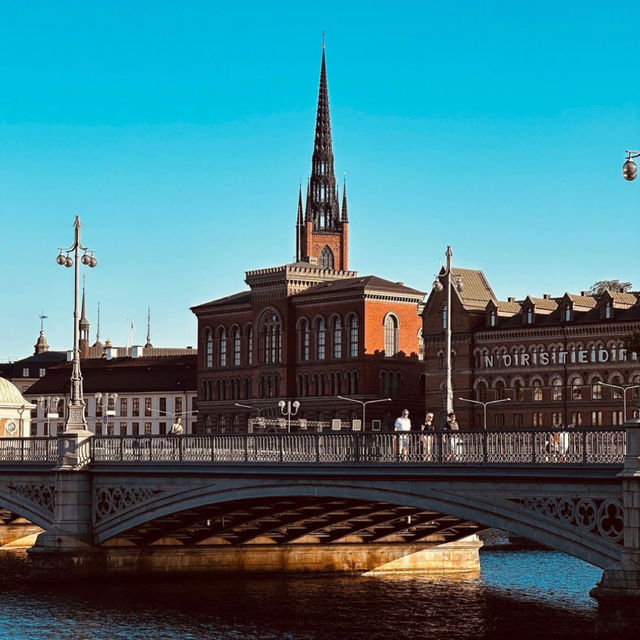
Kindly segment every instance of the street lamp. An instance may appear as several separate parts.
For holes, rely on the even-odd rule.
[[[73,351],[70,400],[65,432],[88,432],[85,414],[85,404],[83,396],[82,376],[80,366],[79,341],[79,324],[80,316],[79,293],[80,284],[79,275],[80,262],[92,268],[96,266],[97,262],[94,253],[81,244],[80,235],[81,223],[78,215],[74,222],[75,233],[73,245],[69,249],[60,248],[57,263],[62,266],[69,267],[74,266],[75,275],[74,282],[74,318]],[[81,258],[80,251],[84,252]]]
[[[622,171],[624,179],[628,181],[633,181],[637,176],[637,166],[633,159],[640,157],[640,151],[626,150],[627,156],[626,160],[623,165]]]
[[[626,394],[628,390],[640,388],[640,385],[633,385],[621,386],[603,382],[599,382],[600,386],[605,386],[617,389],[623,392],[623,413],[624,417],[623,422],[627,421],[627,409]]]
[[[57,409],[57,405],[59,401],[59,398],[55,396],[53,397],[48,397],[40,396],[37,400],[38,403],[42,405],[43,409],[46,413],[47,427],[47,436],[51,436],[50,429],[50,419],[53,418],[57,419],[60,417]],[[55,408],[55,412],[51,410],[53,406]]]
[[[268,407],[256,407],[249,405],[236,402],[235,401],[234,405],[237,406],[253,410],[258,412],[258,415],[261,416],[261,412],[267,408]]]
[[[288,421],[287,426],[287,430],[290,434],[290,429],[291,417],[296,415],[301,404],[296,400],[292,402],[291,400],[286,401],[281,400],[278,405],[283,416],[287,416]]]
[[[445,405],[443,413],[441,416],[441,426],[445,425],[447,415],[453,411],[453,396],[452,377],[451,354],[452,349],[451,308],[452,272],[451,261],[452,253],[451,246],[448,244],[446,254],[447,261],[444,273],[442,271],[435,278],[432,286],[434,291],[439,292],[443,291],[444,286],[441,281],[442,276],[446,277],[447,299],[445,322],[446,346],[445,352],[446,364],[445,393]],[[462,278],[458,274],[455,285],[458,292],[462,292],[463,288]]]
[[[485,431],[487,427],[487,405],[505,402],[512,400],[508,396],[507,398],[489,401],[484,402],[460,397],[459,400],[470,403],[482,405],[483,407],[483,426]]]
[[[358,399],[346,397],[339,395],[337,397],[340,399],[353,402],[360,403],[362,406],[362,426],[363,430],[366,429],[366,423],[365,419],[366,411],[366,405],[372,403],[386,402],[391,401],[391,398],[377,399],[370,400],[364,401]]]

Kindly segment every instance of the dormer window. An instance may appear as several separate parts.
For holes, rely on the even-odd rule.
[[[534,312],[532,307],[529,307],[526,312],[526,324],[530,325],[533,324],[534,318]]]
[[[564,310],[564,321],[566,322],[570,322],[571,320],[571,307],[568,305],[567,305]]]
[[[612,305],[610,301],[605,302],[604,311],[604,318],[607,319],[611,319],[612,317]]]
[[[496,325],[496,312],[493,308],[489,311],[489,315],[488,322],[490,327],[495,327]]]

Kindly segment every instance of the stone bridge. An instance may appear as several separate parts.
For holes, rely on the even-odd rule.
[[[567,553],[605,569],[604,579],[594,594],[601,598],[634,592],[638,585],[640,429],[634,424],[621,429],[479,431],[420,434],[350,433],[244,434],[201,436],[96,436],[83,439],[68,433],[58,439],[10,438],[0,441],[0,507],[44,529],[30,553],[35,571],[105,571],[228,568],[251,570],[310,568],[308,553],[313,552],[317,569],[394,570],[416,567],[408,559],[426,549],[448,549],[487,527],[497,527]]]

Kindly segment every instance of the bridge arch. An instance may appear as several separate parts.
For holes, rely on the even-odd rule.
[[[512,486],[512,497],[492,498],[490,492],[468,492],[456,490],[453,484],[444,485],[428,481],[403,482],[384,480],[337,481],[317,482],[284,480],[278,482],[228,478],[223,481],[201,485],[177,492],[158,492],[146,502],[121,512],[104,513],[94,525],[94,543],[102,544],[113,538],[144,532],[155,522],[166,522],[176,531],[188,521],[193,526],[197,521],[206,519],[207,510],[216,507],[241,510],[252,501],[263,500],[275,503],[281,499],[299,499],[303,506],[313,503],[321,511],[326,501],[337,500],[351,501],[363,507],[369,505],[374,512],[377,504],[398,510],[380,522],[399,521],[401,527],[405,512],[427,528],[416,538],[424,541],[430,534],[450,528],[457,529],[459,538],[489,527],[496,527],[541,543],[603,568],[620,560],[621,546],[609,540],[568,527],[560,520],[554,520],[527,508],[519,501],[522,487]],[[293,522],[300,523],[303,519],[294,517]],[[359,519],[355,517],[342,519],[348,521]],[[162,528],[157,538],[164,537]],[[358,530],[354,523],[352,530]]]

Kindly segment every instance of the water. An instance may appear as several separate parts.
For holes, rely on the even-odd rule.
[[[474,575],[432,578],[416,576],[336,577],[219,577],[131,579],[75,585],[34,585],[27,583],[24,557],[7,551],[0,555],[0,640],[125,640],[219,640],[281,639],[292,640],[341,639],[368,640],[415,639],[450,640],[488,640],[595,639],[596,606],[587,593],[600,577],[602,571],[565,555],[549,551],[482,550],[482,571]]]

